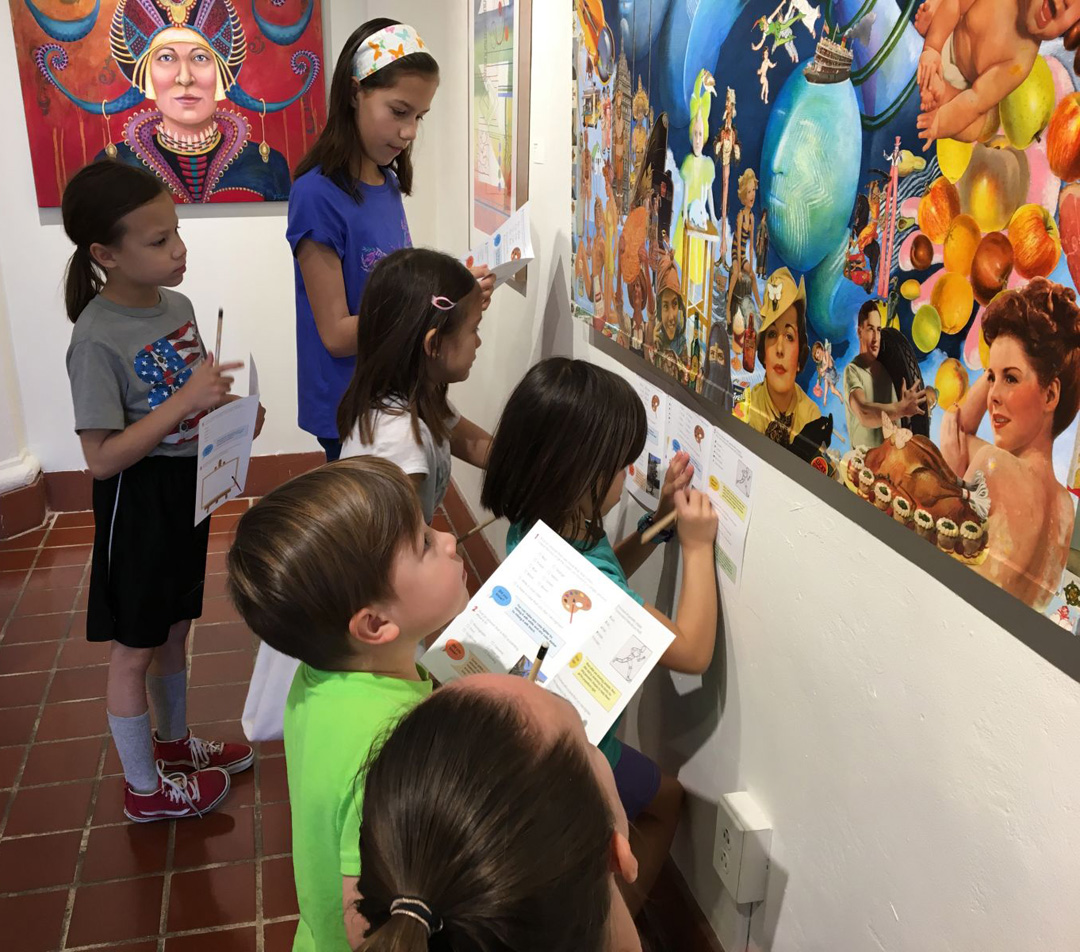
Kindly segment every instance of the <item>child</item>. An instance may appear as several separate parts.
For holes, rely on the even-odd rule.
[[[444,627],[468,603],[464,567],[453,536],[426,527],[411,482],[392,461],[361,456],[331,464],[293,479],[264,498],[241,517],[228,558],[230,595],[251,629],[270,646],[301,661],[286,704],[284,734],[292,821],[294,870],[300,915],[293,951],[346,952],[360,943],[351,915],[348,934],[343,898],[353,897],[360,866],[358,843],[361,790],[356,773],[376,736],[390,723],[429,694],[433,684],[412,660],[419,641]]]
[[[422,119],[429,110],[439,82],[439,67],[414,28],[382,17],[363,24],[348,38],[337,63],[332,81],[326,125],[315,144],[297,167],[289,201],[287,237],[295,258],[299,427],[316,436],[330,461],[338,458],[340,449],[335,414],[354,368],[357,340],[357,311],[367,279],[378,259],[412,244],[401,196],[412,194],[411,150]],[[494,280],[485,268],[477,269],[487,303]]]
[[[461,679],[416,707],[396,726],[366,770],[360,849],[359,910],[372,927],[364,952],[427,950],[429,936],[439,935],[444,949],[509,949],[526,952],[638,952],[642,947],[615,883],[634,879],[635,863],[627,839],[627,824],[607,761],[588,742],[580,719],[570,705],[522,677],[480,675]]]
[[[426,521],[430,523],[449,485],[451,455],[483,469],[492,438],[486,431],[456,413],[447,401],[447,384],[466,380],[481,342],[478,331],[482,315],[482,290],[466,266],[448,255],[425,249],[406,249],[392,253],[374,269],[361,302],[355,371],[337,414],[343,457],[368,454],[393,460],[414,481]]]
[[[248,745],[209,742],[191,735],[186,720],[186,639],[192,619],[201,616],[209,520],[193,528],[198,420],[226,399],[237,363],[219,365],[204,348],[189,299],[171,290],[184,279],[186,248],[179,236],[175,205],[160,180],[142,169],[107,160],[84,167],[69,182],[62,200],[63,227],[76,246],[66,273],[66,310],[75,325],[67,357],[77,429],[93,483],[95,530],[87,621],[88,640],[111,642],[106,696],[109,726],[125,772],[125,816],[137,822],[193,816],[217,807],[229,789],[229,774],[249,768],[254,754]],[[146,691],[155,710],[156,733],[151,733]],[[168,768],[195,768],[189,776]]]
[[[642,565],[653,549],[639,538],[655,517],[647,514],[639,523],[638,531],[611,547],[601,520],[620,500],[628,465],[640,456],[647,432],[644,408],[631,386],[617,375],[580,360],[550,358],[534,365],[511,394],[494,436],[481,501],[494,514],[511,520],[506,546],[510,552],[535,523],[541,520],[581,550],[582,554],[642,605],[645,601],[628,586],[627,577]],[[692,475],[688,454],[678,453],[667,470],[656,519],[676,508],[684,571],[676,623],[648,604],[644,607],[675,634],[675,639],[658,663],[678,672],[701,673],[711,663],[715,640],[717,600],[713,558],[716,518],[704,494],[686,488]],[[635,823],[635,854],[640,861],[639,893],[629,904],[636,913],[667,855],[678,820],[683,791],[676,778],[661,773],[657,765],[641,753],[620,743],[613,729],[598,745],[612,766],[621,799],[631,823]],[[669,529],[657,541],[672,537]]]

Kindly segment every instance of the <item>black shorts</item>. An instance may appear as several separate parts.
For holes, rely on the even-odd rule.
[[[115,641],[133,648],[154,648],[166,642],[170,627],[176,622],[201,616],[210,519],[193,526],[197,472],[197,457],[148,456],[113,478],[93,482],[95,529],[87,620],[87,638],[91,641]]]

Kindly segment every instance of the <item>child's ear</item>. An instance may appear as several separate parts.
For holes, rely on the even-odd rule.
[[[378,607],[364,607],[349,620],[349,631],[351,636],[365,646],[384,645],[389,643],[396,639],[400,633],[400,628]]]
[[[638,874],[638,863],[632,852],[628,839],[616,830],[612,836],[610,847],[609,864],[610,871],[619,875],[628,884],[632,884],[636,881]]]
[[[89,253],[93,261],[101,267],[107,270],[114,268],[116,265],[115,253],[109,246],[99,243],[92,243],[89,248]]]
[[[433,328],[426,332],[423,341],[423,348],[427,357],[435,359],[438,355],[437,342],[436,344],[437,329]]]
[[[361,90],[360,81],[355,77],[351,77],[351,103],[356,108],[359,104]]]

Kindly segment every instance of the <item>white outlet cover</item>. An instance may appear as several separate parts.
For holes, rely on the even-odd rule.
[[[769,848],[771,841],[771,825],[758,806],[746,792],[726,794],[718,805],[717,827],[714,848],[714,866],[725,888],[739,904],[755,902],[764,899],[768,869]]]

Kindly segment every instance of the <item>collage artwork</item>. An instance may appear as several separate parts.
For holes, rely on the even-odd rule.
[[[721,411],[731,413],[924,539],[1074,634],[1080,617],[1080,543],[1075,542],[1080,362],[1080,0],[574,0],[573,295],[575,314]]]
[[[165,181],[177,203],[286,201],[290,190],[290,171],[313,143],[326,121],[320,0],[58,0],[9,0],[39,207],[58,207],[64,184],[77,169],[97,158],[107,157],[148,169]]]

